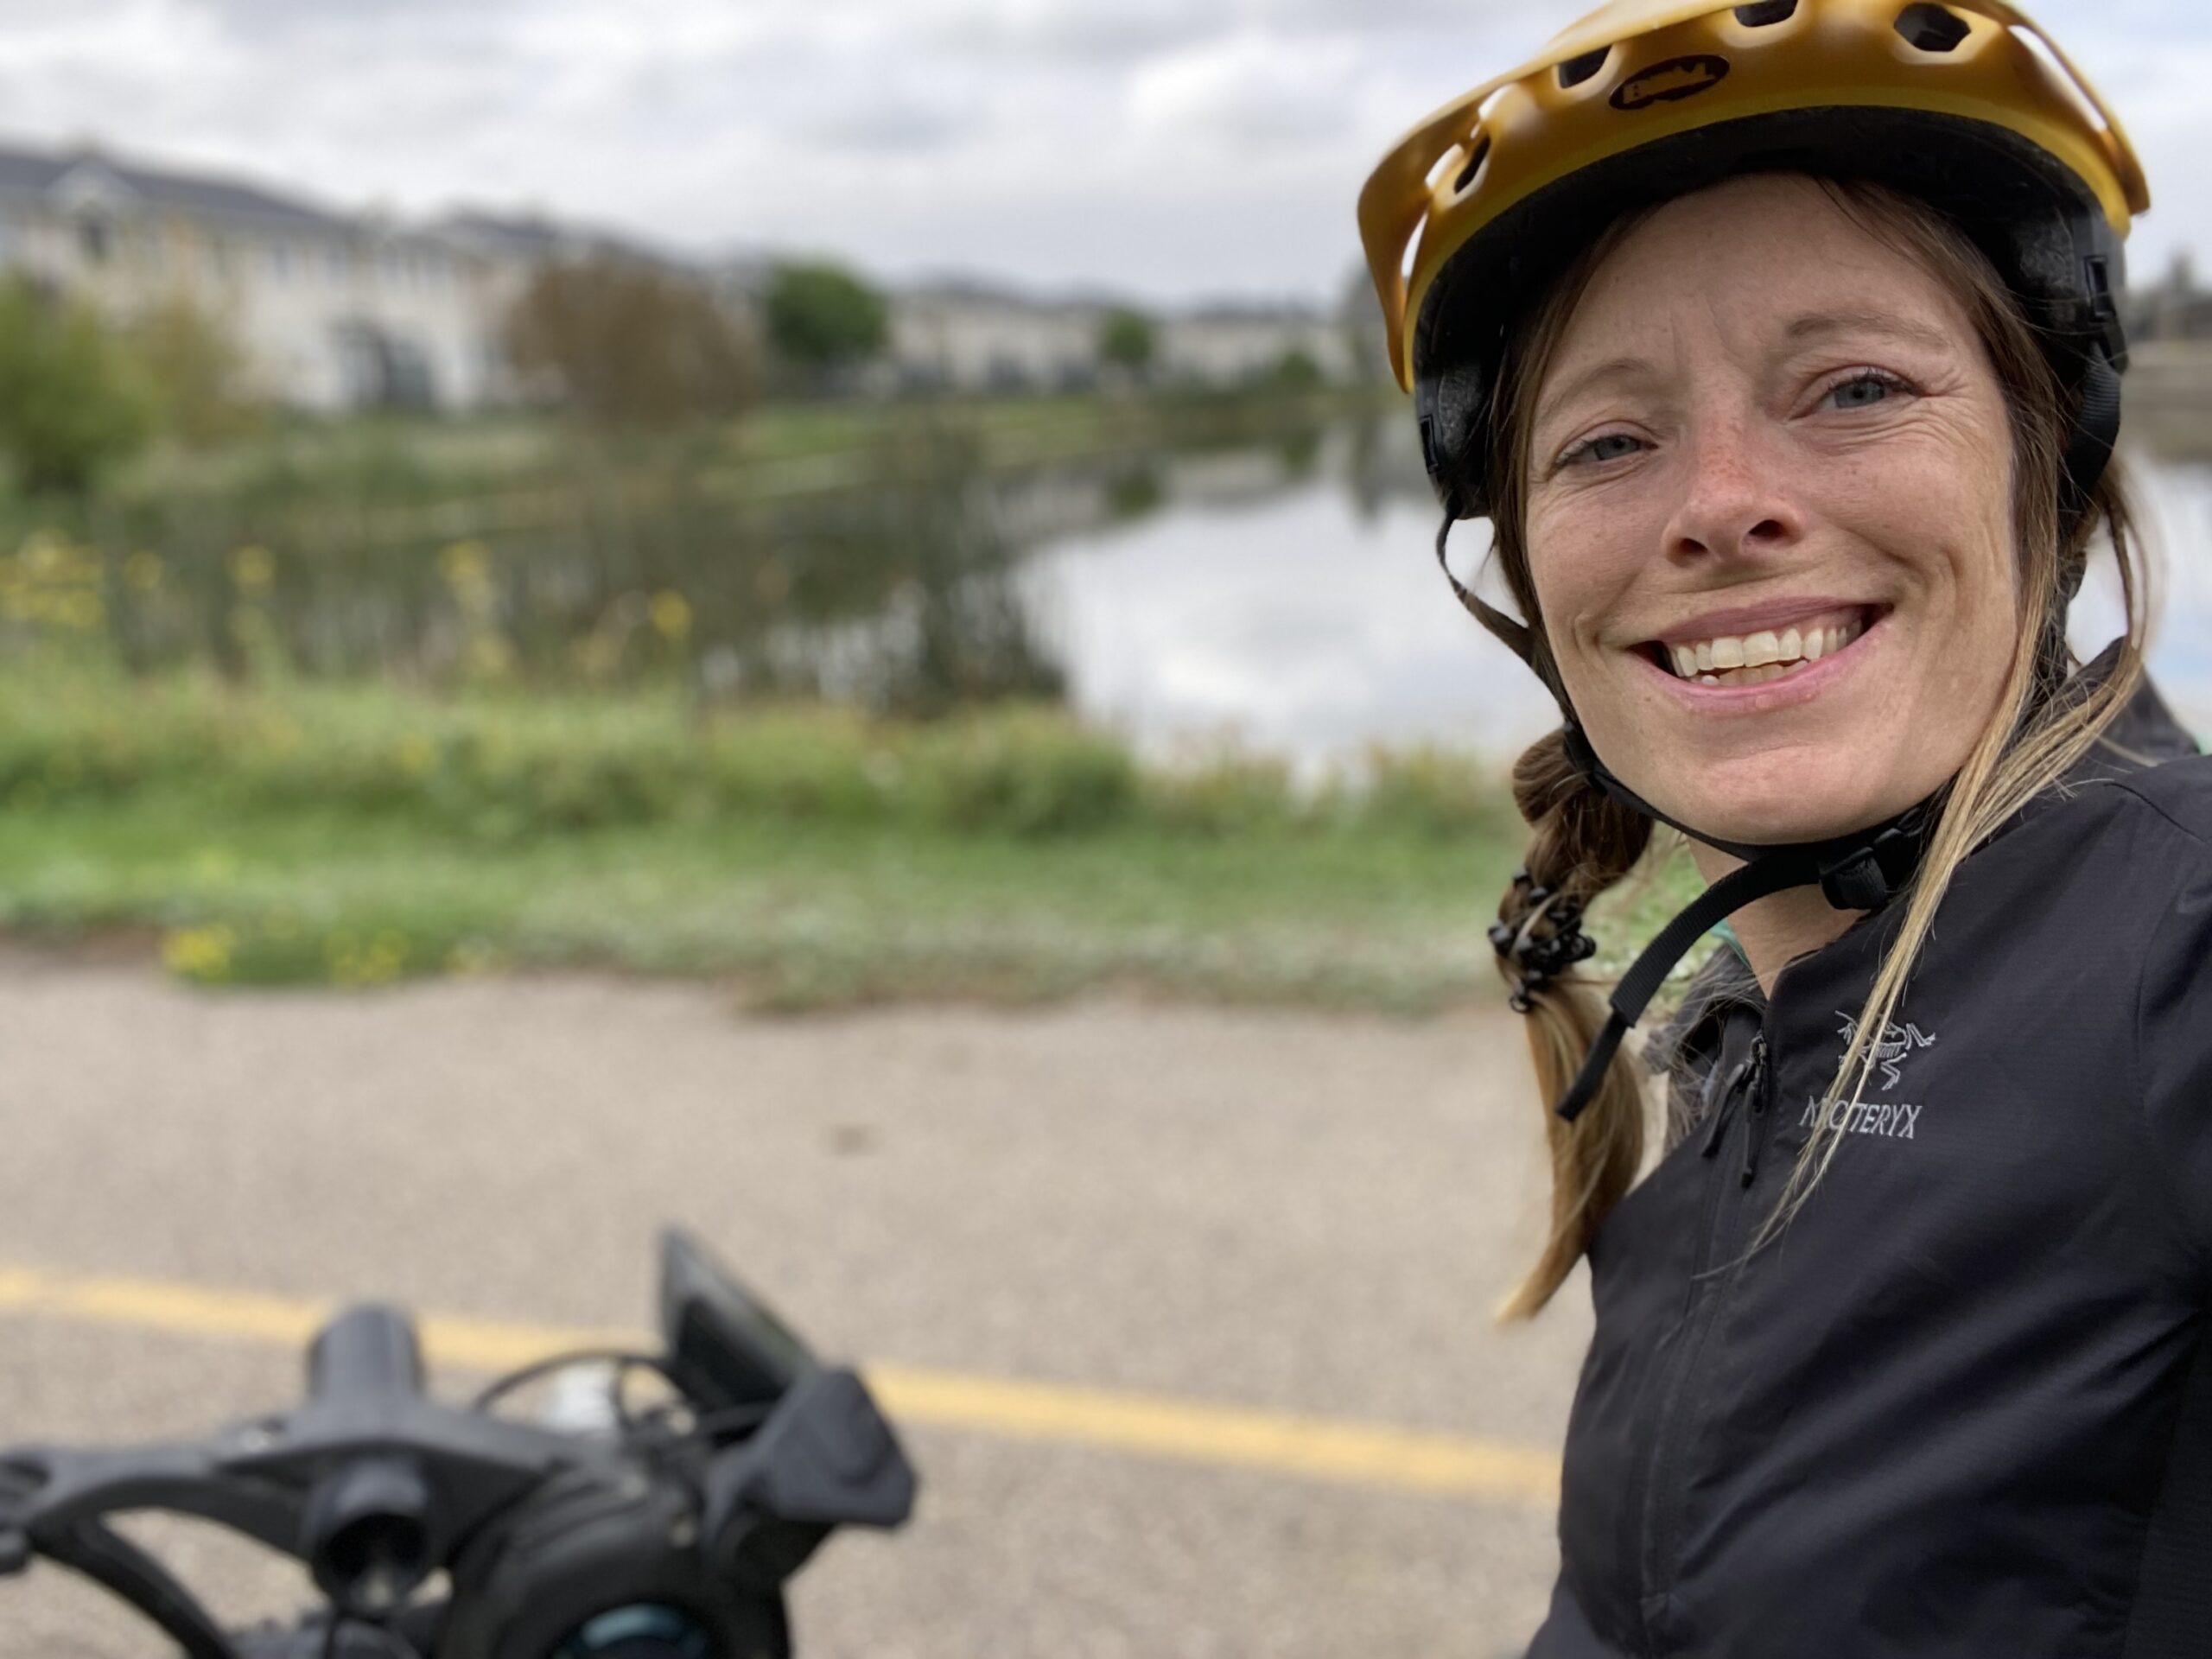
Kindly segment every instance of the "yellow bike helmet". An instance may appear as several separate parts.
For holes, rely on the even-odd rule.
[[[1562,33],[1527,64],[1469,92],[1426,119],[1384,158],[1361,193],[1358,218],[1400,384],[1414,393],[1428,472],[1451,518],[1484,512],[1484,467],[1496,372],[1516,321],[1578,251],[1618,213],[1749,171],[1786,170],[1877,181],[1928,201],[1966,229],[2012,286],[2076,404],[2076,435],[2066,460],[2070,515],[2101,477],[2119,423],[2118,378],[2126,352],[2117,308],[2129,223],[2150,205],[2142,168],[2119,124],[2059,50],[2005,0],[1768,0],[1716,7],[1706,0],[1613,0]]]

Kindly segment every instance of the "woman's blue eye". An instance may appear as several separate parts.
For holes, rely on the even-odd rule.
[[[1892,393],[1901,389],[1899,384],[1887,376],[1868,373],[1832,387],[1827,396],[1837,409],[1848,410],[1869,408],[1886,400]]]
[[[1627,433],[1604,434],[1586,441],[1570,450],[1562,459],[1561,465],[1570,465],[1585,461],[1599,463],[1623,458],[1636,452],[1641,446],[1638,439]]]

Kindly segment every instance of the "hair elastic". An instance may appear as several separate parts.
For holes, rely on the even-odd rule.
[[[1502,918],[1491,927],[1488,937],[1502,959],[1510,963],[1516,975],[1510,1001],[1514,1011],[1526,1014],[1533,1010],[1532,995],[1594,953],[1597,943],[1581,929],[1583,901],[1536,884],[1525,867],[1516,873],[1513,886],[1522,918],[1518,925]],[[1548,931],[1540,935],[1533,931],[1540,921],[1549,924]]]

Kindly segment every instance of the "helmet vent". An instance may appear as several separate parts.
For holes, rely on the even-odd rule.
[[[1764,28],[1784,22],[1793,16],[1797,8],[1797,0],[1757,0],[1756,3],[1737,5],[1732,12],[1738,23],[1746,28]]]
[[[1454,181],[1453,189],[1455,194],[1464,194],[1474,182],[1491,150],[1491,138],[1484,133],[1476,140],[1465,166]]]
[[[1909,44],[1923,52],[1944,54],[1953,52],[1972,30],[1965,19],[1943,6],[1933,3],[1911,3],[1898,14],[1894,29]]]
[[[1563,90],[1571,89],[1589,80],[1602,70],[1612,49],[1608,46],[1564,61],[1557,66],[1556,73],[1559,86]],[[1795,0],[1788,0],[1788,3],[1794,6]]]

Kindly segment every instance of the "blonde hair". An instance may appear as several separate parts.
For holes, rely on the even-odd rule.
[[[1839,1102],[1859,1099],[1875,1065],[1873,1046],[1891,1020],[1948,889],[1965,858],[2035,797],[2058,782],[2121,713],[2140,681],[2147,581],[2121,476],[2110,468],[2069,527],[2060,511],[2063,458],[2075,410],[2037,335],[1989,259],[1958,226],[1923,203],[1878,185],[1819,181],[1854,220],[1940,279],[1966,310],[2005,393],[2013,441],[2012,507],[2022,626],[1993,720],[1945,791],[1916,877],[1898,900],[1903,914],[1807,1142],[1751,1249],[1773,1238],[1808,1198],[1845,1136]],[[1600,1222],[1631,1186],[1643,1160],[1646,1097],[1630,1056],[1617,1057],[1588,1106],[1569,1124],[1550,1110],[1579,1069],[1606,1012],[1588,978],[1564,974],[1528,992],[1527,1031],[1547,1122],[1553,1171],[1550,1231],[1534,1268],[1500,1309],[1500,1319],[1529,1318],[1547,1303],[1587,1249]],[[1515,799],[1532,830],[1527,880],[1507,892],[1500,921],[1539,934],[1562,896],[1580,906],[1620,880],[1650,841],[1650,822],[1601,791],[1568,761],[1563,727],[1529,748],[1514,769]],[[1500,370],[1488,480],[1497,561],[1529,626],[1535,671],[1566,703],[1530,576],[1524,523],[1535,396],[1589,281],[1609,254],[1656,208],[1618,220],[1571,267],[1525,321]],[[2064,632],[2067,608],[2098,531],[2107,534],[2117,563],[2126,625],[2109,673],[2077,678]]]

